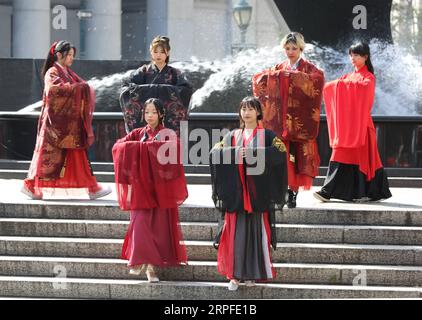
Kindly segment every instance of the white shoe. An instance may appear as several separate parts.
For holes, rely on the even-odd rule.
[[[239,286],[239,282],[237,280],[233,279],[231,280],[230,281],[228,286],[228,290],[231,291],[235,291],[237,290]]]
[[[101,186],[101,189],[98,191],[94,193],[89,193],[89,197],[92,201],[93,200],[106,196],[112,192],[111,188],[108,186]]]
[[[246,280],[245,282],[245,286],[247,287],[251,287],[255,286],[255,281],[253,280]]]
[[[129,274],[132,275],[140,275],[145,268],[145,265],[140,265],[132,267],[129,270]]]
[[[34,200],[40,200],[42,199],[42,195],[37,195],[33,193],[29,190],[27,188],[23,187],[20,191],[29,197]]]

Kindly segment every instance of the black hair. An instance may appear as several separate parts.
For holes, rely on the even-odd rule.
[[[75,56],[76,54],[76,47],[71,43],[67,41],[61,40],[61,41],[53,43],[50,49],[47,57],[42,68],[41,75],[43,79],[48,69],[52,67],[55,61],[57,61],[57,54],[59,51],[62,55],[66,56],[70,51],[72,48],[74,51]]]
[[[369,71],[374,74],[374,68],[371,61],[370,49],[368,44],[364,42],[358,42],[349,47],[349,55],[353,54],[351,53],[357,54],[361,56],[367,56],[367,59],[365,63]]]
[[[252,96],[246,96],[240,103],[238,113],[239,116],[240,126],[242,128],[244,127],[244,123],[241,116],[241,109],[244,107],[249,107],[255,109],[257,112],[257,119],[258,121],[263,119],[262,107],[260,101],[256,98]]]
[[[156,98],[149,98],[149,99],[145,101],[142,115],[142,119],[145,120],[145,114],[146,106],[147,104],[151,104],[154,105],[155,108],[159,115],[159,123],[163,124],[164,119],[165,115],[165,111],[163,103],[160,99]]]

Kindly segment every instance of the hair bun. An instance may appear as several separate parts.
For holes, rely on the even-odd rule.
[[[152,41],[154,43],[164,42],[168,44],[169,44],[170,40],[168,37],[159,35],[155,37]]]

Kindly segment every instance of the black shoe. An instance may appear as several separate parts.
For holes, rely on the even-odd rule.
[[[296,208],[296,200],[298,192],[293,192],[293,191],[289,189],[288,191],[287,198],[287,207],[290,208]]]

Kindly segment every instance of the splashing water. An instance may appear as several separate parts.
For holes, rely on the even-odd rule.
[[[254,74],[283,61],[285,56],[280,46],[271,48],[250,49],[220,60],[212,61],[203,61],[193,58],[188,62],[179,62],[171,63],[172,66],[181,70],[196,90],[191,98],[190,111],[195,112],[236,112],[238,104],[244,96],[251,94],[251,79]],[[372,60],[375,70],[375,75],[377,79],[375,103],[373,109],[373,114],[407,116],[422,115],[422,66],[418,59],[396,45],[387,44],[377,41],[370,42]],[[324,70],[326,81],[331,81],[353,70],[347,52],[340,52],[328,47],[322,47],[308,43],[303,56]],[[87,82],[95,89],[97,98],[96,111],[105,112],[120,112],[119,97],[121,90],[121,80],[133,70],[122,73],[118,73],[101,78],[93,78]]]
[[[104,112],[120,112],[121,110],[119,103],[119,95],[120,95],[122,79],[130,75],[133,70],[130,70],[126,72],[113,74],[99,79],[97,78],[93,78],[88,81],[88,84],[94,88],[96,96],[96,111]]]
[[[390,115],[422,115],[422,66],[415,56],[408,53],[400,47],[391,45],[386,46],[378,42],[372,42],[371,45],[374,66],[377,79],[376,98],[374,108],[374,113]]]
[[[281,52],[280,48],[276,47],[271,49],[263,48],[255,50],[251,49],[243,51],[233,57],[228,57],[222,60],[213,62],[213,69],[215,71],[204,84],[204,85],[193,94],[191,101],[190,110],[195,111],[222,112],[236,112],[237,105],[245,95],[251,94],[251,79],[253,74],[270,67],[280,60]],[[185,65],[180,65],[180,69],[184,69]],[[188,71],[190,66],[187,66]]]
[[[387,44],[378,41],[374,41],[370,43],[372,59],[377,79],[376,97],[373,109],[373,114],[384,115],[415,115],[422,114],[422,67],[416,58],[395,45]],[[275,65],[285,59],[282,49],[278,46],[274,48],[264,48],[256,50],[248,50],[235,56],[214,62],[214,69],[219,70],[211,75],[204,85],[194,93],[191,102],[191,110],[212,112],[219,111],[227,111],[226,107],[221,107],[221,104],[234,103],[235,107],[231,107],[231,112],[235,111],[239,102],[244,95],[250,94],[251,87],[250,80],[253,74]],[[331,81],[353,70],[347,54],[330,48],[307,44],[303,56],[324,70],[326,81]],[[221,94],[225,92],[230,92],[234,99],[230,99],[230,94]]]

